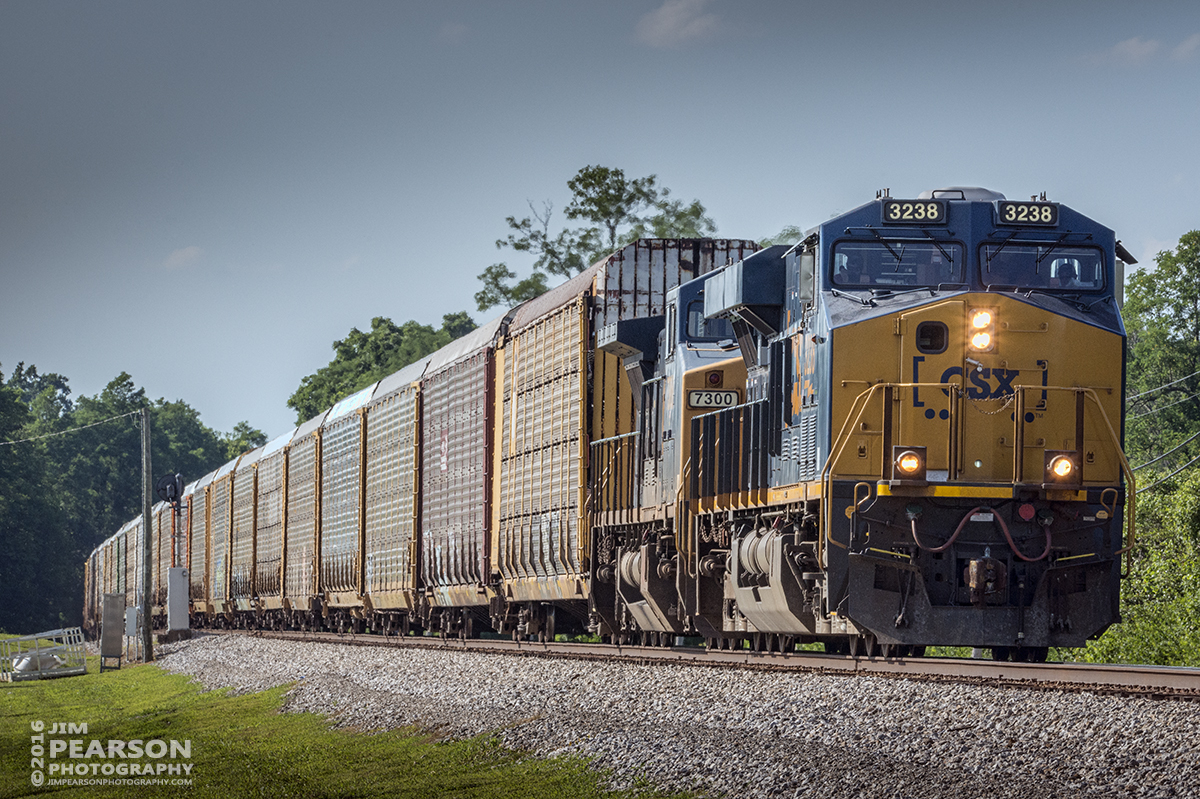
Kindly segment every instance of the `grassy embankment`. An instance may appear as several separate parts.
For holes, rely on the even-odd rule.
[[[99,674],[98,659],[89,657],[88,675],[0,685],[0,797],[43,795],[88,797],[216,796],[225,797],[478,797],[482,799],[541,797],[622,797],[630,794],[606,792],[603,777],[578,759],[538,759],[502,748],[494,738],[482,737],[464,741],[441,741],[415,730],[367,733],[331,729],[329,719],[311,714],[280,713],[284,688],[233,697],[224,691],[206,692],[183,676],[168,674],[154,666],[135,665]],[[48,759],[51,738],[82,739],[85,750],[92,738],[101,741],[162,740],[191,741],[191,759],[191,772],[192,786],[50,786],[50,763],[121,763],[120,759]],[[32,722],[45,722],[45,785],[35,789],[31,783]],[[54,722],[88,724],[87,734],[48,735]],[[141,763],[172,762],[142,757]]]

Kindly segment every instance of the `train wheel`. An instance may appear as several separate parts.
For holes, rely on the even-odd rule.
[[[1048,647],[1019,647],[1014,650],[1012,660],[1019,662],[1044,663],[1048,656]]]
[[[1001,647],[993,647],[991,651],[993,661],[1009,661],[1012,657],[1012,651],[1010,647],[1005,646]]]

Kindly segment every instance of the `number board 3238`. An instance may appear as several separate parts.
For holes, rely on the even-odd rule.
[[[1037,225],[1056,226],[1058,222],[1058,205],[1052,203],[1001,201],[997,203],[998,224],[1007,225]]]
[[[946,202],[939,200],[901,200],[887,199],[882,201],[882,220],[883,224],[914,225],[947,224]]]

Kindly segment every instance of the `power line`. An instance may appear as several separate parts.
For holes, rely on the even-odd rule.
[[[1160,406],[1139,414],[1134,415],[1128,418],[1128,421],[1132,421],[1154,414],[1158,412],[1196,398],[1200,396],[1200,391],[1166,405]]]
[[[1127,402],[1135,400],[1181,382],[1190,378],[1200,375],[1200,370],[1189,375],[1129,397],[1125,398]]]
[[[1149,466],[1163,459],[1200,437],[1200,432],[1198,432],[1186,440],[1172,449],[1153,459],[1133,468],[1133,471],[1137,471],[1147,466]]]
[[[6,446],[31,442],[82,431],[112,421],[132,416],[138,415],[142,412],[138,410],[105,419],[85,426],[47,434],[27,439],[11,441],[0,441],[0,446]]]
[[[1182,466],[1170,474],[1158,480],[1149,486],[1137,490],[1139,494],[1153,489],[1174,477],[1187,468],[1200,461],[1200,454],[1198,456]]]

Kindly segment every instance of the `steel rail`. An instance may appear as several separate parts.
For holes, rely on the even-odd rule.
[[[214,630],[209,632],[296,641],[399,648],[420,648],[501,655],[628,662],[649,664],[747,668],[757,670],[905,679],[1142,697],[1146,698],[1200,701],[1200,669],[1179,667],[1088,663],[1023,663],[970,659],[926,657],[848,656],[799,651],[786,653],[748,650],[710,650],[693,646],[656,647],[590,643],[515,641],[508,639],[473,639],[302,631],[240,630]]]

